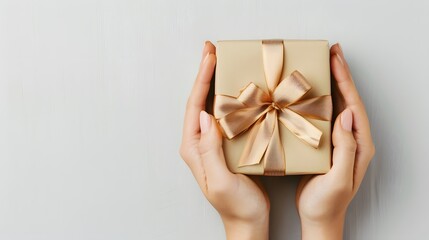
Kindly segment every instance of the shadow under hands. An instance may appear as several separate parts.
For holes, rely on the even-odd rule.
[[[270,218],[270,240],[281,240],[288,239],[297,240],[301,239],[301,228],[298,214],[295,203],[296,188],[302,176],[288,176],[284,177],[261,177],[261,180],[270,198],[271,207]]]

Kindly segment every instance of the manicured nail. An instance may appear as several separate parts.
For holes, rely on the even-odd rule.
[[[334,54],[336,55],[336,57],[342,66],[344,66],[344,64],[342,58],[339,54],[339,53]]]
[[[343,129],[347,131],[351,132],[352,129],[353,119],[352,111],[348,108],[344,110],[341,115],[341,124]]]
[[[201,133],[203,134],[207,132],[210,128],[211,124],[211,119],[207,112],[203,111],[201,111],[200,114],[200,125]]]

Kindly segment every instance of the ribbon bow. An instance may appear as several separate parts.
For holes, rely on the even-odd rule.
[[[248,84],[240,93],[237,98],[223,95],[215,95],[214,109],[215,115],[226,137],[231,139],[244,132],[249,130],[250,132],[239,162],[239,167],[259,164],[262,160],[264,164],[264,175],[285,175],[285,157],[279,131],[278,120],[297,137],[314,148],[318,148],[322,132],[303,117],[327,121],[331,121],[332,109],[332,102],[330,94],[303,100],[302,97],[312,88],[301,73],[296,71],[280,81],[283,68],[283,40],[262,40],[263,61],[268,94],[253,83]]]

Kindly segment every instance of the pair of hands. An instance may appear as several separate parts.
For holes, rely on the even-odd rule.
[[[297,188],[296,197],[296,203],[301,221],[303,239],[342,239],[343,225],[347,208],[359,188],[371,159],[376,154],[370,131],[370,126],[364,105],[360,98],[339,44],[331,46],[331,71],[335,79],[335,86],[337,90],[333,92],[333,98],[335,105],[334,113],[340,113],[336,119],[332,135],[333,149],[332,169],[325,175],[308,175],[303,177]],[[268,230],[270,205],[269,198],[262,185],[257,177],[231,173],[227,168],[222,148],[222,136],[215,119],[204,111],[206,100],[216,63],[215,45],[206,41],[198,74],[187,103],[180,154],[191,170],[202,191],[207,199],[219,213],[224,223],[227,239],[268,239]]]

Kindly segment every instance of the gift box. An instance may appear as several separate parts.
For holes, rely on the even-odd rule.
[[[224,137],[223,144],[223,149],[228,168],[233,172],[254,175],[276,175],[322,174],[330,170],[331,164],[331,128],[332,106],[330,80],[330,65],[329,42],[322,40],[231,40],[227,41],[218,41],[216,50],[217,60],[215,78],[213,111]]]

